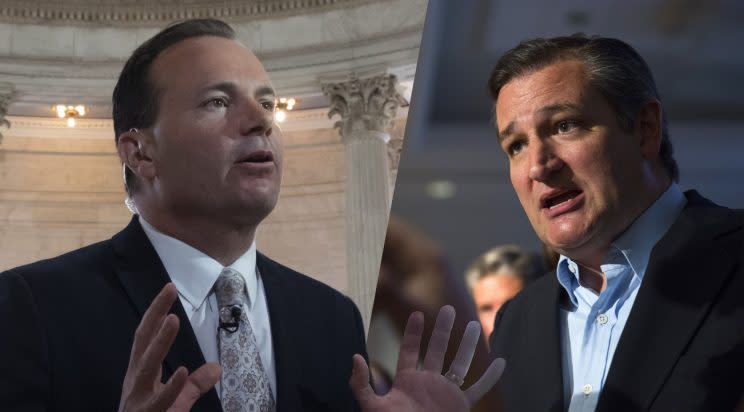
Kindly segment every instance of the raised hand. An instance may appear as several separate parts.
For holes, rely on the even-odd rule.
[[[498,381],[505,367],[505,360],[495,359],[481,378],[465,391],[461,390],[462,381],[470,366],[480,333],[480,325],[473,321],[468,324],[455,357],[448,372],[442,376],[443,362],[455,316],[454,308],[445,305],[439,312],[424,360],[422,369],[417,368],[420,344],[424,327],[423,313],[415,312],[409,317],[400,349],[397,370],[392,389],[384,396],[376,395],[368,382],[369,370],[363,356],[354,355],[352,376],[350,382],[351,387],[364,412],[389,412],[396,411],[415,412],[422,411],[430,412],[443,411],[450,412],[467,411]]]
[[[159,411],[182,412],[189,411],[198,398],[209,390],[219,381],[221,372],[219,365],[214,363],[207,363],[189,375],[185,367],[178,368],[165,385],[161,382],[162,370],[162,363],[174,341],[179,327],[179,320],[176,315],[167,313],[177,297],[177,291],[173,283],[168,283],[155,298],[143,317],[136,331],[127,372],[124,380],[119,408],[119,412],[152,412]]]

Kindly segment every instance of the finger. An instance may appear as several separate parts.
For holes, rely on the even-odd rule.
[[[172,409],[182,411],[190,410],[194,403],[204,394],[213,388],[220,379],[222,372],[220,366],[216,363],[206,363],[187,377],[186,382],[178,396],[173,404]]]
[[[176,315],[170,314],[165,318],[159,331],[145,351],[138,363],[138,367],[137,379],[135,385],[150,385],[154,380],[160,381],[160,369],[163,361],[175,339],[179,328],[179,320]]]
[[[155,298],[145,313],[135,333],[134,341],[130,358],[130,364],[139,359],[145,351],[160,328],[164,319],[175,300],[178,294],[175,285],[167,283]]]
[[[420,346],[424,327],[424,317],[422,312],[415,312],[410,315],[406,325],[399,352],[396,374],[407,369],[416,369],[418,363]]]
[[[173,404],[186,383],[188,376],[188,370],[184,367],[179,367],[156,396],[152,404],[153,410],[162,411],[166,410]]]
[[[455,317],[455,309],[448,305],[441,308],[437,317],[424,361],[423,368],[425,370],[432,371],[438,374],[441,373],[444,360],[444,356],[447,348],[451,330],[453,326]]]
[[[352,374],[349,383],[353,393],[359,404],[362,410],[368,409],[373,407],[374,402],[378,399],[378,395],[374,391],[371,386],[369,380],[369,369],[364,357],[356,353],[353,357],[353,363]]]
[[[506,362],[503,358],[498,358],[493,361],[480,379],[465,391],[465,395],[471,406],[475,404],[481,398],[496,384],[504,371]]]
[[[474,353],[475,353],[480,335],[480,323],[471,320],[467,325],[461,341],[456,355],[450,367],[448,374],[452,374],[459,378],[463,378],[466,376],[472,361]]]

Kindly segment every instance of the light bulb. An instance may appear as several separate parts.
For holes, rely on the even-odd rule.
[[[275,112],[274,117],[275,115],[275,120],[280,123],[285,121],[286,117],[286,113],[282,110],[279,110]]]
[[[75,119],[73,117],[69,117],[67,120],[67,127],[71,128],[75,127],[76,123]]]

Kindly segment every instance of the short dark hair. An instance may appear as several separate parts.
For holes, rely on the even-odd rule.
[[[595,36],[590,37],[580,33],[569,36],[546,38],[539,38],[523,42],[503,55],[498,61],[491,74],[488,85],[491,96],[495,102],[502,87],[515,78],[541,69],[555,62],[565,60],[578,60],[586,66],[591,84],[600,92],[614,110],[622,126],[628,129],[633,129],[638,112],[642,105],[651,99],[661,100],[651,72],[646,62],[631,46],[620,40]],[[662,107],[662,139],[659,156],[664,167],[673,181],[679,181],[679,170],[673,155],[673,149],[669,134],[666,117]]]
[[[149,77],[150,68],[153,62],[160,53],[169,47],[184,40],[195,37],[214,36],[230,39],[235,39],[235,32],[227,23],[214,19],[194,19],[175,23],[161,31],[141,45],[134,51],[125,64],[114,89],[112,98],[113,108],[112,113],[116,144],[120,135],[133,128],[146,128],[153,125],[157,117],[159,92],[152,83]],[[129,168],[125,168],[125,189],[130,196],[136,190],[136,180],[134,174]]]

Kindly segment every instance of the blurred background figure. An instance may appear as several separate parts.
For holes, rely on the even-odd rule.
[[[543,275],[546,271],[539,257],[529,253],[517,245],[502,245],[494,248],[481,255],[470,266],[465,274],[465,280],[473,298],[486,343],[492,333],[496,314],[502,305],[517,294],[523,288],[532,281]]]

